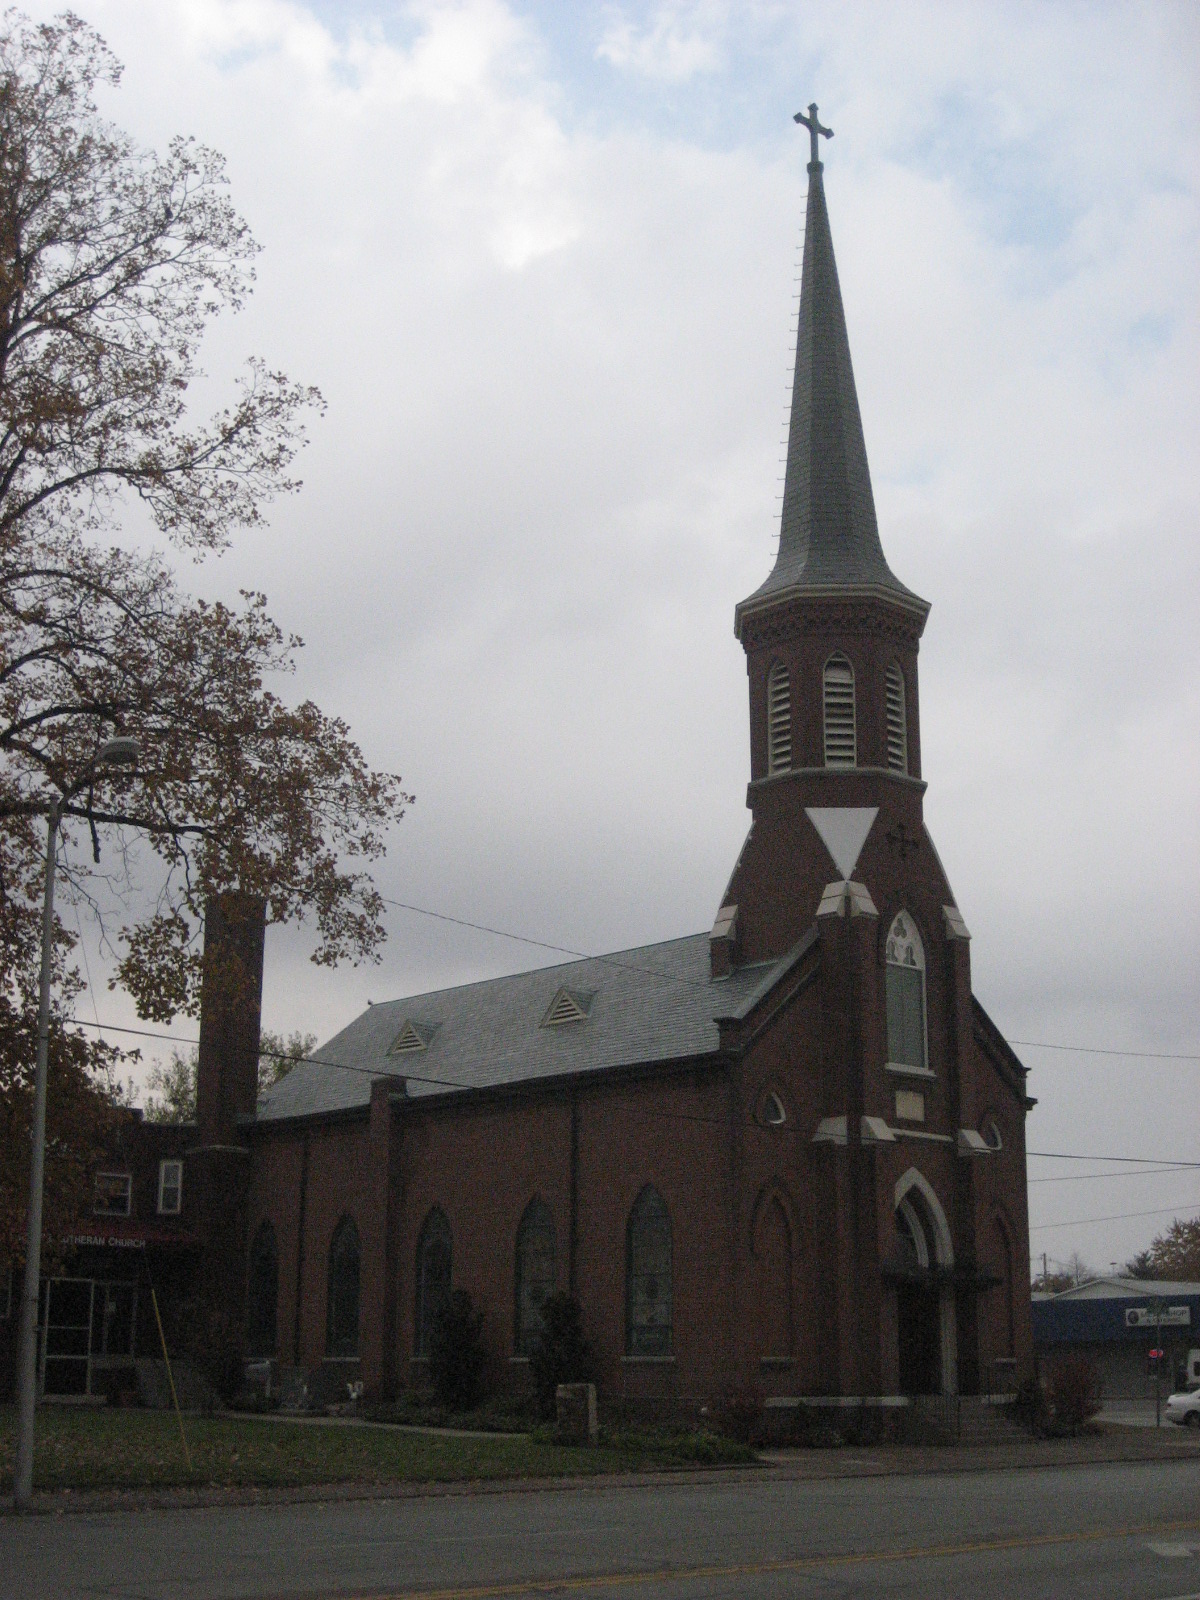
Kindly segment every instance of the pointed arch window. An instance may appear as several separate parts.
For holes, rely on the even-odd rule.
[[[908,770],[908,755],[905,680],[899,664],[893,661],[887,668],[886,679],[886,707],[887,764],[889,768],[906,774]]]
[[[788,666],[782,662],[776,662],[770,670],[767,689],[768,753],[768,770],[770,774],[790,770],[792,763],[790,676]]]
[[[854,672],[846,656],[836,654],[826,662],[823,675],[824,737],[824,757],[826,767],[854,767],[857,763],[855,695]]]
[[[265,1219],[256,1231],[250,1250],[247,1290],[247,1353],[252,1357],[270,1357],[275,1355],[277,1328],[278,1274],[278,1252],[275,1231],[271,1223]]]
[[[556,1241],[553,1217],[548,1206],[538,1197],[528,1204],[517,1233],[515,1273],[515,1347],[517,1355],[528,1356],[533,1354],[542,1334],[542,1304],[555,1290],[556,1266]]]
[[[355,1358],[359,1352],[360,1288],[360,1244],[358,1230],[352,1218],[344,1215],[335,1229],[329,1251],[327,1298],[327,1328],[326,1353],[329,1358]]]
[[[647,1185],[640,1193],[631,1211],[627,1227],[626,1314],[626,1353],[631,1356],[666,1356],[671,1353],[672,1335],[673,1289],[672,1233],[669,1212],[664,1199],[653,1185]]]
[[[923,1074],[927,1072],[925,960],[921,938],[910,914],[901,910],[894,919],[886,941],[886,1007],[888,1064]]]
[[[429,1357],[437,1317],[451,1292],[452,1238],[449,1222],[440,1207],[435,1207],[427,1214],[418,1239],[416,1258],[415,1353],[420,1357]]]

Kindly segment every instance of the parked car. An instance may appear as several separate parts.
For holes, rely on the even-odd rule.
[[[1184,1426],[1200,1428],[1200,1387],[1171,1394],[1166,1401],[1163,1413],[1166,1420]]]

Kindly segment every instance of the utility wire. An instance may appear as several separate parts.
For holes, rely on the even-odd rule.
[[[613,957],[592,955],[585,951],[439,912],[426,907],[381,896],[384,904],[433,919],[577,959],[593,961],[620,969],[638,972],[695,988],[710,988],[707,982],[687,978],[682,975],[619,960]],[[1200,1061],[1200,1053],[1181,1053],[1138,1051],[1014,1039],[1008,1041],[1011,1045],[1070,1053],[1156,1060]]]
[[[1070,1161],[1102,1161],[1136,1165],[1147,1170],[1139,1175],[1155,1175],[1155,1169],[1178,1170],[1200,1169],[1200,1161],[1191,1162],[1161,1157],[1134,1157],[1118,1155],[1067,1153],[1026,1150],[1028,1158]],[[269,1059],[285,1060],[363,1075],[375,1079],[390,1075],[375,1067],[341,1062],[322,1057],[294,1056],[288,1051],[259,1050],[259,1054]],[[199,1040],[157,1030],[94,1023],[71,1015],[66,1020],[79,1026],[186,1045],[198,1045]],[[637,1107],[641,1115],[657,1120],[685,1121],[725,1127],[727,1119],[685,1112],[661,1111],[646,1107]],[[397,1079],[461,1092],[476,1087],[458,1080],[444,1079],[403,1070],[395,1073]],[[802,1129],[784,1126],[770,1130],[804,1137]],[[1090,1174],[1080,1178],[1114,1176],[1119,1174]],[[498,1084],[487,1087],[511,1087],[516,1085]]]
[[[1200,1211],[1200,1205],[1188,1204],[1187,1205],[1159,1208],[1152,1210],[1079,1219],[1071,1221],[1037,1225],[1030,1228],[1030,1233],[1048,1231],[1097,1223],[1171,1214],[1178,1216],[1189,1212]]]

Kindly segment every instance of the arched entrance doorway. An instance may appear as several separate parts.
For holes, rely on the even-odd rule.
[[[954,1393],[957,1389],[954,1291],[945,1271],[953,1266],[953,1251],[945,1215],[929,1183],[911,1168],[896,1186],[894,1222],[896,1231],[898,1376],[900,1392],[911,1395]]]

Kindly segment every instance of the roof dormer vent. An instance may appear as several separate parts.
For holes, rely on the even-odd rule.
[[[570,1025],[586,1020],[590,1007],[592,995],[570,990],[564,987],[559,989],[542,1019],[539,1026],[552,1028]]]
[[[434,1032],[434,1028],[417,1024],[411,1018],[407,1018],[398,1034],[389,1048],[388,1054],[392,1056],[426,1051]]]

